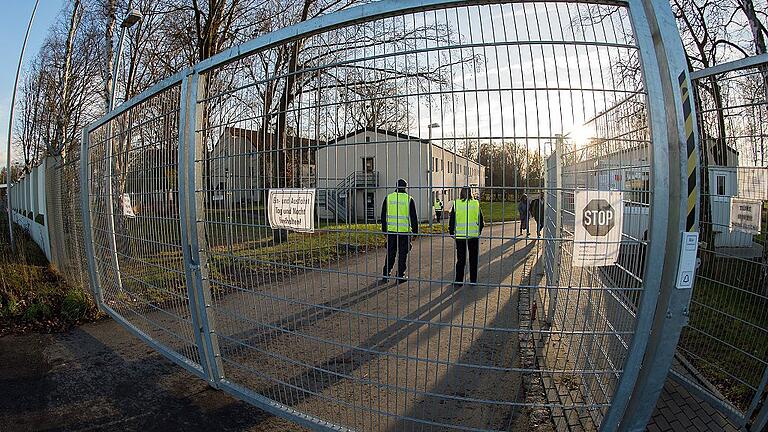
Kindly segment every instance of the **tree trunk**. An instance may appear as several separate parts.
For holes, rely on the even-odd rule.
[[[106,13],[107,24],[105,30],[105,58],[104,69],[102,74],[104,78],[104,92],[103,97],[105,104],[105,113],[109,108],[111,100],[111,93],[114,82],[114,78],[112,74],[114,62],[114,31],[116,23],[116,0],[106,0]]]
[[[56,130],[53,143],[48,150],[50,155],[57,156],[62,154],[65,146],[65,142],[67,134],[66,130],[69,122],[69,107],[70,78],[72,66],[72,53],[75,35],[79,24],[79,18],[78,14],[81,4],[80,0],[75,0],[73,6],[66,43],[64,57],[64,67],[61,86],[61,90],[56,119]]]

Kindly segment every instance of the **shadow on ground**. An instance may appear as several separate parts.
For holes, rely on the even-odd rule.
[[[208,386],[205,382],[162,357],[110,320],[103,320],[59,334],[30,334],[0,338],[0,427],[4,431],[54,430],[89,431],[94,430],[149,431],[186,430],[191,431],[305,431],[301,427],[277,418]]]

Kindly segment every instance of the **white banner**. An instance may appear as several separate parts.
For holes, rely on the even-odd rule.
[[[744,199],[733,197],[730,204],[730,226],[731,230],[740,231],[755,235],[760,234],[761,229],[762,201]]]
[[[135,218],[136,216],[133,210],[131,202],[130,196],[128,193],[124,193],[121,200],[122,203],[123,215],[130,218]]]
[[[762,167],[740,167],[737,169],[738,193],[738,197],[743,198],[757,200],[768,200],[768,168]]]
[[[595,191],[577,191],[575,195],[575,228],[573,248],[573,266],[606,266],[614,264],[618,258],[620,246],[624,211],[623,192]]]
[[[286,229],[301,232],[314,232],[314,215],[315,199],[316,189],[270,189],[268,196],[268,214],[270,225],[272,229]]]

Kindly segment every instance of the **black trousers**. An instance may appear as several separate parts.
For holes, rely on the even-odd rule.
[[[456,267],[456,282],[463,282],[464,278],[464,274],[467,257],[467,248],[469,252],[470,282],[477,283],[478,263],[479,238],[471,238],[469,239],[456,239],[457,258]]]
[[[387,253],[386,262],[383,271],[383,276],[388,276],[394,266],[396,254],[398,267],[397,270],[397,277],[401,277],[405,275],[407,264],[407,257],[409,252],[410,244],[409,233],[387,233]]]

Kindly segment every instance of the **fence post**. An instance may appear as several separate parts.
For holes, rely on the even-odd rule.
[[[624,365],[624,372],[612,406],[603,425],[603,430],[645,430],[667,378],[681,332],[687,321],[691,289],[677,289],[677,275],[684,232],[696,232],[698,224],[698,208],[688,204],[698,202],[698,171],[696,129],[692,95],[685,54],[673,14],[668,3],[633,0],[630,4],[631,18],[637,34],[648,95],[648,106],[653,147],[652,156],[653,205],[649,216],[653,222],[649,229],[649,242],[647,253],[643,296],[638,311],[638,319],[630,353]]]
[[[562,163],[564,139],[562,135],[556,135],[555,144],[555,179],[554,183],[555,193],[555,198],[554,209],[555,213],[554,230],[553,235],[555,239],[550,241],[553,246],[552,282],[548,283],[550,287],[550,297],[547,315],[547,323],[551,326],[553,325],[560,282],[560,277],[562,237],[562,201],[563,197],[562,190]]]
[[[198,228],[197,219],[198,210],[204,213],[204,197],[200,198],[195,192],[204,190],[202,172],[196,170],[195,159],[201,152],[203,141],[196,136],[196,125],[200,124],[200,115],[197,111],[197,97],[200,86],[200,75],[194,71],[183,79],[181,90],[179,127],[178,174],[180,216],[182,247],[184,254],[185,268],[192,321],[202,368],[209,382],[214,387],[218,388],[218,383],[223,377],[219,347],[212,318],[209,313],[211,302],[207,264],[200,254],[200,245],[205,245],[205,236],[203,228]]]
[[[89,130],[87,127],[83,129],[81,141],[80,170],[80,207],[83,226],[83,234],[84,238],[83,245],[87,259],[87,265],[90,283],[92,288],[95,300],[99,309],[103,311],[104,299],[97,267],[95,263],[92,225],[91,221],[90,200],[90,190],[89,161],[90,157],[89,150]]]

